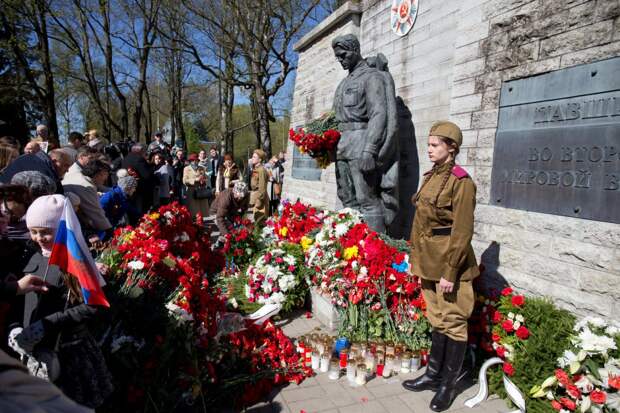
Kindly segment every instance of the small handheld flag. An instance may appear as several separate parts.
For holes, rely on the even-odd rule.
[[[63,271],[76,277],[81,287],[85,304],[110,306],[104,294],[102,288],[105,284],[104,280],[96,266],[82,234],[81,226],[70,202],[68,198],[66,198],[63,211],[56,234],[51,254],[49,260],[49,265],[55,264]]]

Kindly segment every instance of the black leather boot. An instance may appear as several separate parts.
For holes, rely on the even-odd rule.
[[[419,392],[419,391],[430,390],[436,391],[439,387],[441,380],[442,369],[448,337],[438,332],[433,331],[432,336],[432,341],[431,350],[428,363],[424,374],[417,378],[412,380],[407,380],[402,383],[403,387],[409,390]]]
[[[430,409],[436,412],[440,412],[446,410],[450,407],[457,395],[457,388],[456,384],[460,374],[467,346],[467,342],[456,341],[448,338],[446,345],[446,353],[441,374],[441,383],[438,390],[430,404]]]

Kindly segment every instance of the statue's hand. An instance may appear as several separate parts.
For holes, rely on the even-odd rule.
[[[372,171],[376,168],[376,164],[375,157],[372,153],[364,151],[361,158],[360,159],[359,163],[360,169],[362,172],[368,172]]]

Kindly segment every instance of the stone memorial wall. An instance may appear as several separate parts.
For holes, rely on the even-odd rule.
[[[615,57],[620,56],[620,0],[567,1],[547,0],[420,0],[417,19],[412,30],[403,38],[391,32],[390,21],[391,0],[348,2],[297,43],[299,59],[292,114],[292,126],[300,126],[330,109],[335,88],[346,73],[336,62],[330,44],[332,37],[349,32],[359,36],[363,55],[386,54],[398,93],[411,113],[415,131],[408,138],[419,161],[418,177],[431,166],[426,155],[426,140],[433,121],[447,118],[457,123],[464,131],[463,147],[457,160],[472,176],[478,187],[474,249],[489,273],[505,279],[522,291],[553,297],[557,303],[578,313],[594,313],[620,320],[620,233],[619,216],[620,138],[618,117],[620,65]],[[287,167],[283,196],[331,208],[338,208],[334,171],[332,165],[315,180],[295,179]],[[288,155],[291,160],[293,149],[289,144]]]

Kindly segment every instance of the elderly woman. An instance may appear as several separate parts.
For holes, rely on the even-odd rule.
[[[183,169],[183,183],[186,187],[187,204],[189,210],[192,215],[199,213],[203,216],[203,219],[207,217],[209,209],[209,199],[211,196],[211,189],[208,185],[208,179],[204,167],[199,166],[199,159],[197,154],[193,153],[188,157],[190,164]]]
[[[230,153],[226,153],[223,158],[223,163],[219,167],[217,172],[216,183],[216,194],[218,194],[226,189],[231,188],[231,183],[239,178],[239,170],[235,163],[231,154]]]

